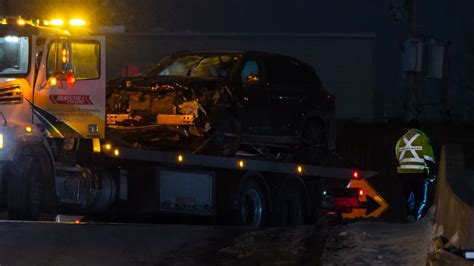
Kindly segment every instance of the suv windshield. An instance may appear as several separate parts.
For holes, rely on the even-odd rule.
[[[164,59],[156,66],[151,69],[145,75],[176,76],[208,77],[229,78],[230,75],[240,59],[240,56],[230,55],[185,55],[187,56],[169,57]]]
[[[28,72],[29,44],[28,37],[7,36],[3,37],[0,37],[0,75],[17,74],[25,74]]]

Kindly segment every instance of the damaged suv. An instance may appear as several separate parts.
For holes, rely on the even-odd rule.
[[[182,52],[168,56],[141,76],[111,80],[107,85],[107,120],[109,135],[122,142],[137,147],[165,149],[171,146],[216,155],[231,155],[241,148],[250,148],[266,155],[268,151],[283,150],[309,160],[320,151],[334,149],[334,124],[335,98],[327,93],[313,68],[297,59],[287,56],[263,52],[247,51],[245,52]]]

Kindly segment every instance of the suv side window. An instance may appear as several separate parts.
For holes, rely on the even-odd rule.
[[[241,72],[240,74],[242,83],[243,82],[245,82],[250,74],[255,74],[259,76],[260,77],[262,77],[262,73],[263,74],[257,62],[258,61],[252,60],[254,59],[250,59],[245,62]]]
[[[287,68],[286,62],[276,57],[270,57],[266,62],[266,67],[268,74],[268,79],[271,84],[284,84],[289,83],[288,79]]]
[[[283,57],[273,57],[268,60],[267,65],[268,70],[269,74],[269,82],[276,84],[309,84],[315,82],[315,74],[313,69],[298,61]]]

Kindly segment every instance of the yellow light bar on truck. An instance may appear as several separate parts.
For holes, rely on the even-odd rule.
[[[63,27],[63,26],[70,27],[81,27],[85,26],[89,24],[89,22],[83,19],[79,18],[73,18],[66,21],[62,19],[58,18],[50,20],[36,19],[30,19],[28,20],[21,17],[22,16],[16,17],[10,17],[6,17],[0,18],[0,24],[16,24],[21,26],[26,25],[40,26],[44,26]]]
[[[72,26],[84,26],[86,25],[86,21],[82,19],[77,18],[69,20],[69,24]]]
[[[0,134],[0,149],[3,149],[4,143],[4,141],[3,134]]]
[[[62,26],[64,23],[65,22],[61,19],[54,19],[50,21],[49,20],[49,24],[55,26]]]

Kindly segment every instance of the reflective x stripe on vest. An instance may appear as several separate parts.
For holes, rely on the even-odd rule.
[[[421,136],[419,133],[415,133],[409,140],[406,133],[401,139],[404,144],[404,147],[397,147],[397,152],[399,152],[399,158],[398,158],[400,165],[398,168],[398,172],[411,173],[409,172],[418,173],[422,172],[428,167],[425,163],[425,157],[421,158],[418,152],[423,150],[423,146],[414,145],[414,142]],[[411,155],[411,157],[407,157],[407,153]]]

